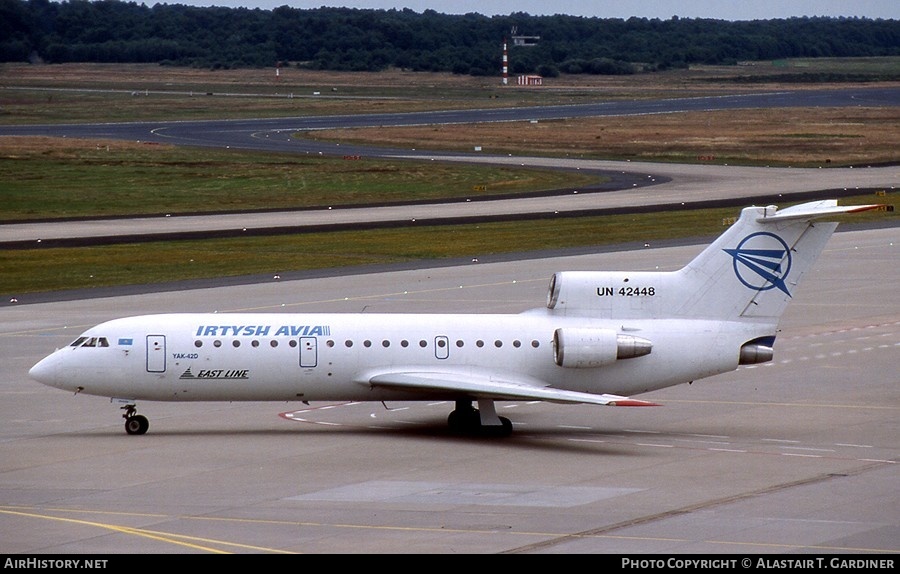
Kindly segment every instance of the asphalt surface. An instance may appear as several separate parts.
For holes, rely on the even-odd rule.
[[[665,406],[641,409],[509,402],[497,406],[514,423],[514,434],[505,440],[455,438],[445,427],[451,404],[140,403],[140,411],[151,419],[148,435],[126,436],[117,406],[102,398],[73,395],[27,380],[29,366],[94,323],[122,315],[175,311],[517,312],[544,304],[549,276],[559,269],[675,269],[701,250],[699,245],[600,254],[285,281],[5,307],[0,316],[0,554],[249,553],[535,553],[809,555],[896,556],[900,551],[900,499],[897,488],[900,332],[900,268],[897,264],[900,228],[837,233],[787,309],[773,362],[641,396]]]

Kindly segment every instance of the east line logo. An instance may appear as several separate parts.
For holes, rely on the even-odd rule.
[[[276,328],[272,334],[273,325],[199,325],[195,332],[195,337],[203,337],[208,336],[212,337],[241,336],[267,336],[271,334],[275,336],[331,336],[331,330],[329,325],[283,325]]]
[[[244,380],[249,379],[249,369],[205,369],[201,370],[195,375],[190,367],[178,378],[183,379],[195,379]]]

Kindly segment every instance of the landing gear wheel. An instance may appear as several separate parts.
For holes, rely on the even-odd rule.
[[[513,430],[513,426],[511,420],[505,417],[499,417],[501,422],[500,435],[505,437],[511,435]]]
[[[455,410],[451,412],[448,418],[448,426],[453,433],[489,437],[506,437],[511,435],[513,428],[511,421],[505,417],[499,417],[501,425],[492,425],[488,426],[482,425],[479,410],[473,407],[472,404],[464,401],[458,401]]]
[[[481,427],[479,411],[472,406],[471,403],[468,403],[464,402],[457,402],[457,406],[455,410],[450,413],[448,417],[448,425],[453,432],[464,434],[473,434]]]
[[[141,435],[146,433],[149,427],[149,421],[144,415],[135,415],[130,417],[126,418],[125,427],[126,433],[132,435]]]
[[[480,436],[493,437],[509,437],[512,433],[513,427],[511,421],[505,417],[499,417],[500,419],[501,425],[493,425],[489,426],[481,425],[478,429],[478,433]]]
[[[136,414],[136,405],[128,405],[122,408],[126,410],[125,414],[123,414],[123,418],[125,418],[125,430],[128,435],[142,435],[146,433],[149,427],[149,421],[145,416]]]

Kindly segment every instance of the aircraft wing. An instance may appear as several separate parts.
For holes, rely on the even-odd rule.
[[[579,403],[612,406],[660,406],[655,403],[609,394],[595,394],[536,386],[525,381],[507,380],[497,380],[491,377],[459,373],[431,372],[392,372],[373,376],[367,381],[372,386],[406,391],[439,392],[452,392],[474,398],[485,398],[499,400],[536,400],[561,403]]]

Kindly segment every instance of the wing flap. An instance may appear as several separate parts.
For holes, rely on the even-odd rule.
[[[578,404],[591,404],[609,406],[659,406],[655,403],[610,394],[595,394],[536,386],[528,382],[511,380],[498,380],[490,377],[459,373],[429,372],[393,372],[372,376],[368,381],[372,386],[409,391],[429,391],[450,392],[470,396],[475,399],[482,398],[501,400],[536,400],[561,403]]]

